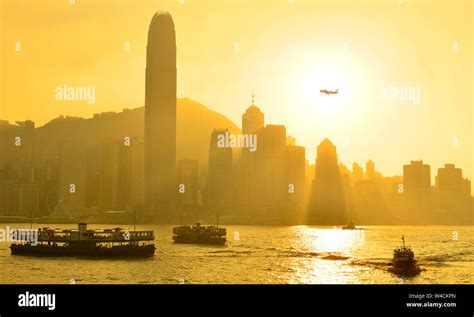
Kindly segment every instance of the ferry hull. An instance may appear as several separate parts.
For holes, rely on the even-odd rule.
[[[125,246],[103,247],[94,247],[86,246],[88,247],[75,246],[63,247],[39,245],[34,246],[26,244],[14,244],[10,247],[12,255],[39,256],[51,257],[60,256],[73,256],[96,257],[149,257],[153,256],[156,249],[154,245],[140,246]]]
[[[224,245],[226,242],[226,238],[218,237],[212,237],[196,235],[179,235],[173,237],[174,242],[180,244],[199,244],[220,245]]]
[[[419,274],[421,272],[421,268],[419,268],[414,260],[410,260],[412,261],[401,261],[393,262],[391,267],[387,270],[390,272],[399,275],[411,276]]]

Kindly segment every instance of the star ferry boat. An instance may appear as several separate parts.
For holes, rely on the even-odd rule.
[[[216,226],[203,226],[199,223],[192,226],[184,225],[178,226],[173,228],[173,239],[175,243],[186,244],[203,244],[224,245],[226,242],[226,229]]]
[[[155,251],[154,236],[154,231],[130,231],[120,228],[97,230],[89,230],[86,223],[79,223],[77,229],[65,229],[65,230],[45,228],[38,229],[37,241],[22,241],[12,244],[10,247],[12,255],[47,256],[78,256],[101,257],[142,257],[153,256]]]

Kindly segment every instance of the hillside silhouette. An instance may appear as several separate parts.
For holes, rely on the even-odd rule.
[[[115,140],[122,140],[125,136],[144,138],[144,107],[125,109],[121,112],[108,112],[96,114],[91,118],[61,116],[52,120],[43,126],[36,129],[37,144],[43,157],[53,157],[58,155],[61,143],[65,141],[78,141],[87,146],[101,145],[104,141]],[[177,159],[187,158],[192,159],[198,159],[201,166],[207,163],[210,138],[213,129],[218,128],[228,129],[232,133],[239,133],[240,129],[231,121],[224,116],[191,99],[177,99]],[[2,120],[2,130],[16,130],[18,126],[11,125]]]

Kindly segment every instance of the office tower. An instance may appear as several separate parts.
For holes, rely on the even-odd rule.
[[[177,166],[178,179],[179,199],[180,205],[184,207],[196,207],[198,204],[198,160],[183,159],[178,161]]]
[[[68,216],[79,213],[84,208],[85,196],[85,154],[83,144],[79,142],[68,141],[61,144],[59,162],[59,178],[58,199],[58,203],[62,205],[64,214],[55,216]]]
[[[131,208],[135,211],[143,209],[144,199],[144,195],[143,191],[144,187],[144,157],[145,145],[144,141],[136,137],[131,139],[130,150],[130,199],[129,204]]]
[[[287,201],[288,197],[288,188],[287,169],[286,161],[287,157],[286,134],[286,128],[282,125],[267,125],[266,127],[258,130],[257,133],[258,147],[257,151],[252,153],[253,155],[255,170],[255,187],[254,191],[250,193],[251,201],[255,202],[269,211],[280,202]]]
[[[370,160],[366,162],[366,178],[367,180],[371,180],[375,178],[375,166],[373,161],[371,160]]]
[[[143,171],[144,143],[137,138],[132,138],[129,143],[125,144],[122,140],[108,142],[103,145],[102,156],[101,181],[101,202],[100,206],[103,211],[112,210],[132,211],[142,206]]]
[[[288,201],[293,202],[300,204],[297,208],[302,208],[303,204],[304,197],[305,191],[305,173],[306,165],[305,152],[305,148],[301,146],[295,146],[291,145],[287,147],[287,162],[286,171],[288,178],[286,184],[287,189],[288,193]]]
[[[296,138],[290,135],[288,136],[287,137],[287,145],[290,146],[295,146],[296,144]]]
[[[220,208],[229,209],[233,203],[233,193],[232,170],[232,159],[233,157],[232,148],[228,147],[218,147],[218,137],[223,136],[227,133],[229,133],[228,129],[214,129],[211,135],[209,154],[207,189],[207,206],[211,208]]]
[[[470,194],[470,182],[462,176],[462,168],[456,168],[454,164],[445,164],[443,168],[439,168],[435,186],[436,187],[439,201],[439,208],[453,219],[460,215],[462,211],[465,211],[469,209],[471,195]]]
[[[145,203],[144,214],[156,218],[171,216],[175,208],[177,194],[176,179],[176,87],[177,83],[176,56],[176,45],[174,23],[169,13],[163,12],[158,12],[153,17],[149,27],[146,64],[145,113],[145,156],[144,189]]]
[[[55,209],[58,203],[58,192],[59,170],[59,162],[58,157],[50,157],[42,160],[42,164],[41,168],[39,189],[40,191],[40,210],[42,214],[47,215],[51,214]]]
[[[250,134],[255,133],[259,129],[264,127],[264,115],[259,108],[255,105],[254,100],[254,95],[252,95],[252,106],[248,107],[246,111],[242,116],[242,134]]]
[[[119,142],[115,141],[111,141],[104,144],[102,148],[102,158],[100,194],[100,208],[102,211],[121,210],[125,210],[125,203],[128,199],[127,185],[126,182],[129,171],[124,168],[129,160],[128,148]]]
[[[431,187],[430,170],[430,166],[423,163],[422,159],[418,161],[411,161],[410,165],[403,165],[403,190],[405,201],[409,205],[407,206],[422,208],[428,208],[430,204],[431,198]]]
[[[310,206],[309,221],[320,224],[324,224],[333,225],[345,223],[345,205],[343,189],[341,182],[341,177],[338,164],[337,150],[330,140],[324,139],[317,148],[317,154],[315,172],[315,178],[313,182],[312,194]]]
[[[352,183],[355,183],[362,180],[363,178],[363,170],[361,166],[358,163],[354,162],[352,166],[352,172],[351,179]]]
[[[239,198],[239,205],[247,207],[255,201],[251,198],[254,196],[253,192],[255,191],[255,169],[253,157],[255,153],[251,153],[249,148],[244,147],[242,151],[240,162],[240,185],[238,186]],[[242,135],[253,135],[260,129],[264,127],[264,115],[254,103],[254,95],[252,95],[252,102],[251,106],[247,108],[246,112],[242,116]],[[258,136],[257,138],[257,152],[258,150]]]

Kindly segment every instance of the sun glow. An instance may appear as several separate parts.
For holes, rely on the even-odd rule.
[[[330,126],[336,125],[356,119],[356,115],[360,111],[360,107],[364,104],[360,99],[367,91],[361,72],[357,70],[356,64],[350,61],[347,56],[342,55],[338,57],[322,56],[318,58],[316,63],[314,60],[306,60],[301,65],[307,65],[296,70],[295,80],[294,93],[290,92],[292,100],[296,101],[303,114],[306,119],[311,120],[314,124],[314,119],[320,120]],[[320,90],[337,91],[337,94],[327,94],[320,92]]]

